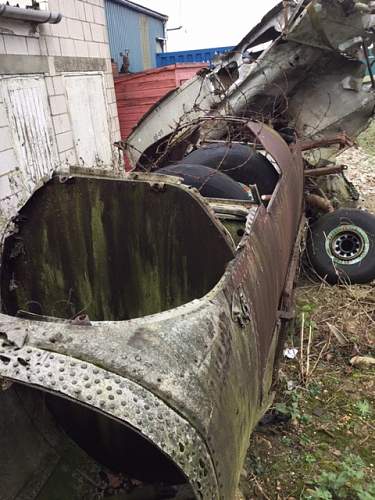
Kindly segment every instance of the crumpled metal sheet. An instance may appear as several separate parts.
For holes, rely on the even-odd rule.
[[[151,152],[153,143],[159,143],[175,132],[177,126],[187,126],[202,116],[244,116],[283,126],[294,127],[301,138],[323,139],[343,130],[354,137],[367,126],[375,105],[375,90],[362,82],[367,69],[361,43],[372,43],[371,29],[375,24],[375,16],[356,7],[357,2],[342,0],[314,0],[301,2],[289,2],[289,7],[283,11],[283,3],[272,10],[240,43],[232,52],[222,57],[211,70],[203,72],[163,99],[143,118],[130,136],[127,142],[129,161],[135,166],[144,153]],[[211,121],[200,128],[207,139],[207,129],[212,128],[210,139],[224,137],[226,129]],[[258,49],[258,46],[268,42],[268,47]]]

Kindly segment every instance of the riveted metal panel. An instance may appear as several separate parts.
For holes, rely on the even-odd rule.
[[[179,417],[177,435],[188,436],[180,448],[184,451],[197,444],[198,464],[209,466],[201,478],[191,454],[181,464],[178,449],[168,448],[163,427],[149,433],[148,422],[133,423],[131,412],[123,419],[137,428],[161,449],[183,470],[195,492],[197,499],[233,500],[243,464],[250,434],[260,416],[271,402],[270,385],[280,329],[279,311],[283,304],[284,291],[294,277],[295,267],[289,272],[299,247],[303,194],[303,166],[299,150],[291,148],[273,131],[262,124],[250,123],[249,127],[258,140],[277,162],[281,172],[280,180],[268,206],[252,206],[249,210],[245,235],[217,285],[201,298],[155,314],[126,320],[100,321],[84,325],[59,320],[50,322],[32,321],[0,315],[0,326],[6,341],[0,350],[0,376],[62,392],[67,396],[111,415],[121,404],[123,393],[113,398],[112,389],[119,378],[124,380],[124,390],[138,394],[143,408],[153,407],[155,401],[163,403]],[[108,399],[95,399],[91,387],[77,387],[82,378],[78,371],[65,383],[66,389],[51,389],[49,379],[57,383],[50,361],[60,360],[82,364],[82,370],[101,368],[104,376],[111,377],[111,390],[107,389]],[[208,202],[186,186],[178,185],[179,179],[159,180],[162,185],[155,195],[165,201],[170,192],[169,185],[175,185],[176,189],[184,191],[204,209],[207,217],[221,234],[222,229]],[[155,180],[162,176],[138,173],[115,182],[126,183],[151,183],[155,190]],[[48,356],[47,376],[36,372],[37,365],[24,370],[32,360],[34,350],[41,351],[39,357],[45,362]],[[173,206],[185,205],[182,195]],[[18,347],[15,355],[9,346]],[[97,177],[96,181],[98,188],[102,180]],[[131,408],[130,397],[125,407]]]
[[[155,444],[176,462],[189,478],[198,498],[217,498],[218,490],[214,467],[204,440],[185,418],[177,413],[159,398],[140,385],[128,379],[102,369],[88,362],[79,362],[71,357],[25,346],[14,353],[14,349],[1,349],[0,371],[2,376],[70,399],[81,404],[85,404],[107,416],[129,424],[140,433]],[[5,465],[0,472],[0,484],[15,484]],[[9,449],[5,462],[9,466],[12,460],[12,453]],[[11,363],[3,363],[4,359],[9,359]],[[4,439],[4,432],[0,437]]]

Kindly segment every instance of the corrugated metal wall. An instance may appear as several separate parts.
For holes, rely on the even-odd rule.
[[[158,37],[163,37],[165,36],[162,22],[159,20],[148,16],[149,38],[149,42],[150,52],[152,55],[152,66],[153,68],[157,67],[157,52],[160,52],[160,50],[155,50],[158,45],[160,48],[160,44],[157,44],[156,39]]]
[[[142,71],[151,67],[156,67],[157,37],[164,37],[164,29],[162,21],[134,10],[110,0],[105,0],[105,7],[107,20],[108,32],[111,56],[117,63],[120,71],[122,64],[122,58],[119,53],[129,50],[130,66],[130,72],[137,72]]]
[[[161,98],[171,90],[173,90],[187,80],[191,78],[200,70],[207,65],[203,64],[183,64],[160,68],[156,68],[140,73],[132,75],[122,75],[115,78],[115,88],[122,139],[126,139],[133,128],[144,114]]]
[[[166,66],[171,64],[190,63],[206,63],[211,64],[213,58],[219,54],[223,54],[230,51],[235,47],[229,46],[231,47],[223,47],[213,48],[199,49],[188,51],[167,52],[163,53],[157,54],[157,67],[161,67]]]

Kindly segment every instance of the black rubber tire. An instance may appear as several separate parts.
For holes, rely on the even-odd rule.
[[[215,170],[206,166],[198,165],[184,164],[180,163],[159,169],[156,173],[161,174],[178,176],[182,178],[184,184],[197,188],[202,196],[206,197],[232,199],[245,200],[249,201],[250,197],[244,188],[238,183],[225,174]]]
[[[233,179],[246,185],[256,184],[261,195],[270,195],[274,190],[279,178],[279,175],[270,161],[264,156],[256,151],[251,147],[247,145],[236,144],[232,145],[221,145],[213,144],[196,150],[185,157],[183,163],[198,164],[208,166],[212,168],[219,169]]]
[[[339,209],[334,212],[323,215],[311,226],[307,244],[307,255],[310,263],[321,278],[325,279],[328,283],[333,284],[340,282],[355,284],[367,283],[375,279],[375,216],[367,212],[355,209]]]

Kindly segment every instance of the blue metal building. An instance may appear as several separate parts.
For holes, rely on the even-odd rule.
[[[128,54],[130,72],[137,72],[156,67],[156,54],[163,51],[166,37],[166,23],[169,17],[159,13],[128,0],[105,0],[105,8],[107,20],[109,42],[112,59],[117,63],[119,69],[121,69],[123,62],[123,58],[121,54]]]
[[[199,62],[211,64],[213,59],[216,55],[225,53],[231,51],[234,47],[219,47],[215,48],[197,49],[196,50],[172,52],[158,53],[156,57],[157,67],[160,67],[173,64],[184,63],[199,63]]]

